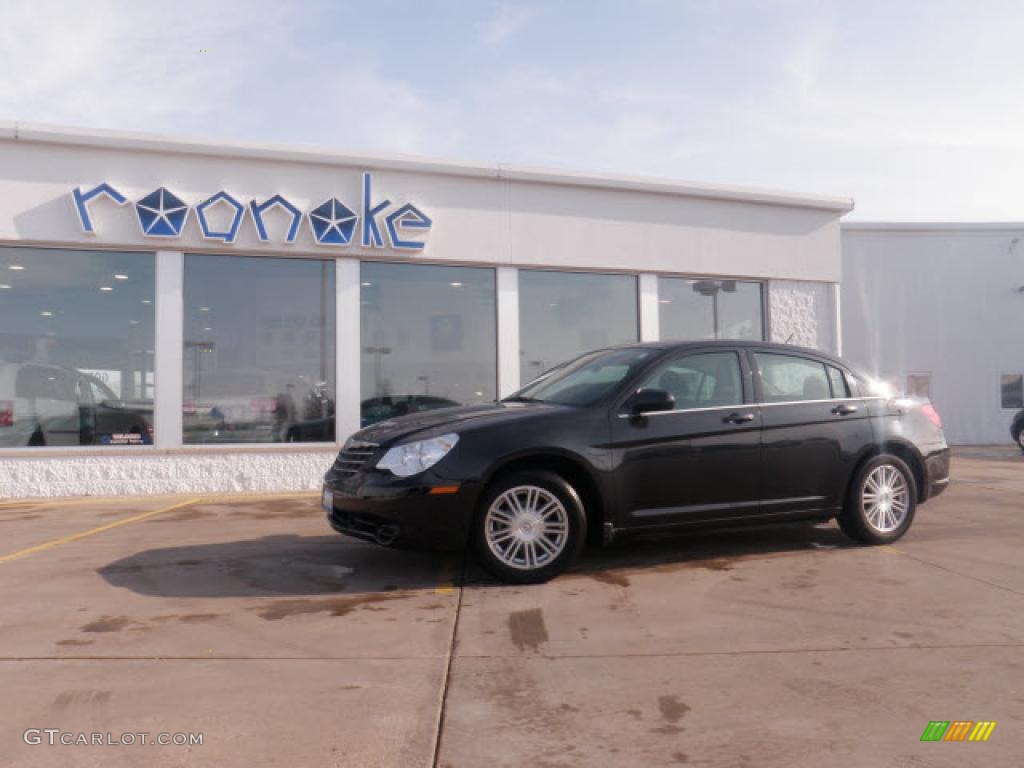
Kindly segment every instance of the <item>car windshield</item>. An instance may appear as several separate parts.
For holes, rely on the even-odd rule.
[[[606,350],[587,354],[548,371],[505,400],[509,401],[542,402],[574,406],[585,406],[593,403],[605,396],[637,371],[656,354],[656,350],[644,348],[624,348],[626,349]]]

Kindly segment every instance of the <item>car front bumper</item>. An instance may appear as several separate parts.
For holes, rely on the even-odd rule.
[[[414,478],[396,478],[388,473],[374,472],[340,480],[329,473],[324,483],[322,502],[329,524],[340,533],[387,546],[455,550],[464,548],[468,539],[477,490],[475,483],[457,483],[432,476],[430,471]]]

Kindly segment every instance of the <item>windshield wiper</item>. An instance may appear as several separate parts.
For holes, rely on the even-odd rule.
[[[536,403],[545,402],[541,399],[522,395],[514,395],[503,399],[502,402],[513,402]]]

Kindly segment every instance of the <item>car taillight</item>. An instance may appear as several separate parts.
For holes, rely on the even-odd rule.
[[[942,420],[940,415],[933,405],[930,403],[926,403],[921,407],[922,412],[937,428],[942,429]]]
[[[14,418],[14,403],[11,401],[0,401],[0,427],[8,427],[13,426]]]

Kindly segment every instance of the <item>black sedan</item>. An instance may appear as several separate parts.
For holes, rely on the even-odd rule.
[[[767,343],[696,342],[639,344],[592,352],[553,370],[496,404],[439,409],[384,421],[358,431],[346,443],[325,479],[323,502],[331,525],[339,532],[389,545],[472,546],[483,565],[501,579],[521,583],[545,581],[564,570],[587,543],[605,544],[618,534],[802,520],[837,518],[842,530],[857,541],[873,545],[894,542],[909,529],[917,507],[948,485],[949,454],[938,414],[928,400],[893,398],[842,360],[813,350]]]

